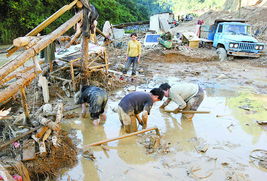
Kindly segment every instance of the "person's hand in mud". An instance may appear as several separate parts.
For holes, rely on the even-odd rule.
[[[168,99],[158,108],[163,109],[169,104],[171,100],[169,99]]]

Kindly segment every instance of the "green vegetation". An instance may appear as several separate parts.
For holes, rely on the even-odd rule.
[[[113,24],[119,24],[121,23],[148,20],[150,15],[161,12],[164,12],[172,10],[177,14],[186,11],[190,12],[194,10],[206,8],[216,8],[222,6],[225,0],[150,0],[90,0],[90,3],[94,4],[100,14],[99,21],[100,28],[107,19]],[[0,5],[1,9],[0,14],[0,44],[10,43],[14,38],[25,35],[63,6],[72,2],[72,0],[4,0],[0,0]],[[74,15],[74,10],[70,10],[57,20],[46,28],[41,34],[47,34],[63,23]]]

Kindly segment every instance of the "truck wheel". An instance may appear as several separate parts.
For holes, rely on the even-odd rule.
[[[218,48],[216,52],[218,55],[220,61],[224,61],[227,60],[227,54],[225,49],[223,48]]]

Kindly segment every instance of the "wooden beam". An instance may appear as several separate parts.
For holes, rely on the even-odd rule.
[[[15,72],[11,75],[0,81],[0,85],[1,85],[11,80],[20,76],[22,75],[20,74],[27,72],[36,67],[35,65],[27,67],[26,68],[18,72]],[[39,61],[39,64],[43,64],[44,62],[45,61],[41,61],[40,63]]]
[[[88,42],[89,44],[89,38],[83,36],[82,47],[82,70],[83,74],[82,85],[86,85],[87,84],[88,72],[87,68],[89,64],[89,55],[88,50],[89,52],[89,47]]]
[[[8,99],[17,93],[21,88],[26,86],[26,85],[30,84],[30,83],[36,76],[37,75],[33,72],[29,73],[24,74],[22,78],[17,81],[13,83],[8,87],[2,91],[0,93],[0,103],[1,103]]]
[[[56,39],[60,36],[62,35],[68,30],[75,24],[82,19],[82,11],[81,11],[78,13],[69,20],[63,24],[58,28],[50,34],[45,37],[34,46],[30,48],[20,55],[4,66],[0,68],[0,80],[4,78],[10,73],[17,69],[17,68],[21,66],[29,59],[33,57],[46,47]]]
[[[67,11],[71,9],[77,2],[79,0],[74,0],[73,2],[68,5],[63,6],[63,7],[56,12],[44,21],[30,32],[25,36],[34,36],[36,35],[49,25],[53,22],[59,17]],[[13,46],[11,47],[6,51],[8,52],[6,56],[8,57],[10,56],[20,48]]]

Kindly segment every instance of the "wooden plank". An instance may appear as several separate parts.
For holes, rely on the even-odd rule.
[[[23,143],[23,150],[22,157],[23,161],[32,160],[36,158],[35,149],[35,141],[32,139],[28,139],[30,140],[24,140]]]
[[[25,36],[34,36],[36,35],[49,25],[53,22],[59,17],[67,11],[71,9],[77,2],[79,0],[74,0],[73,2],[68,5],[63,6],[63,7],[56,12],[44,21],[30,32]],[[6,51],[8,52],[6,56],[8,57],[10,56],[20,48],[13,46],[11,47]]]

